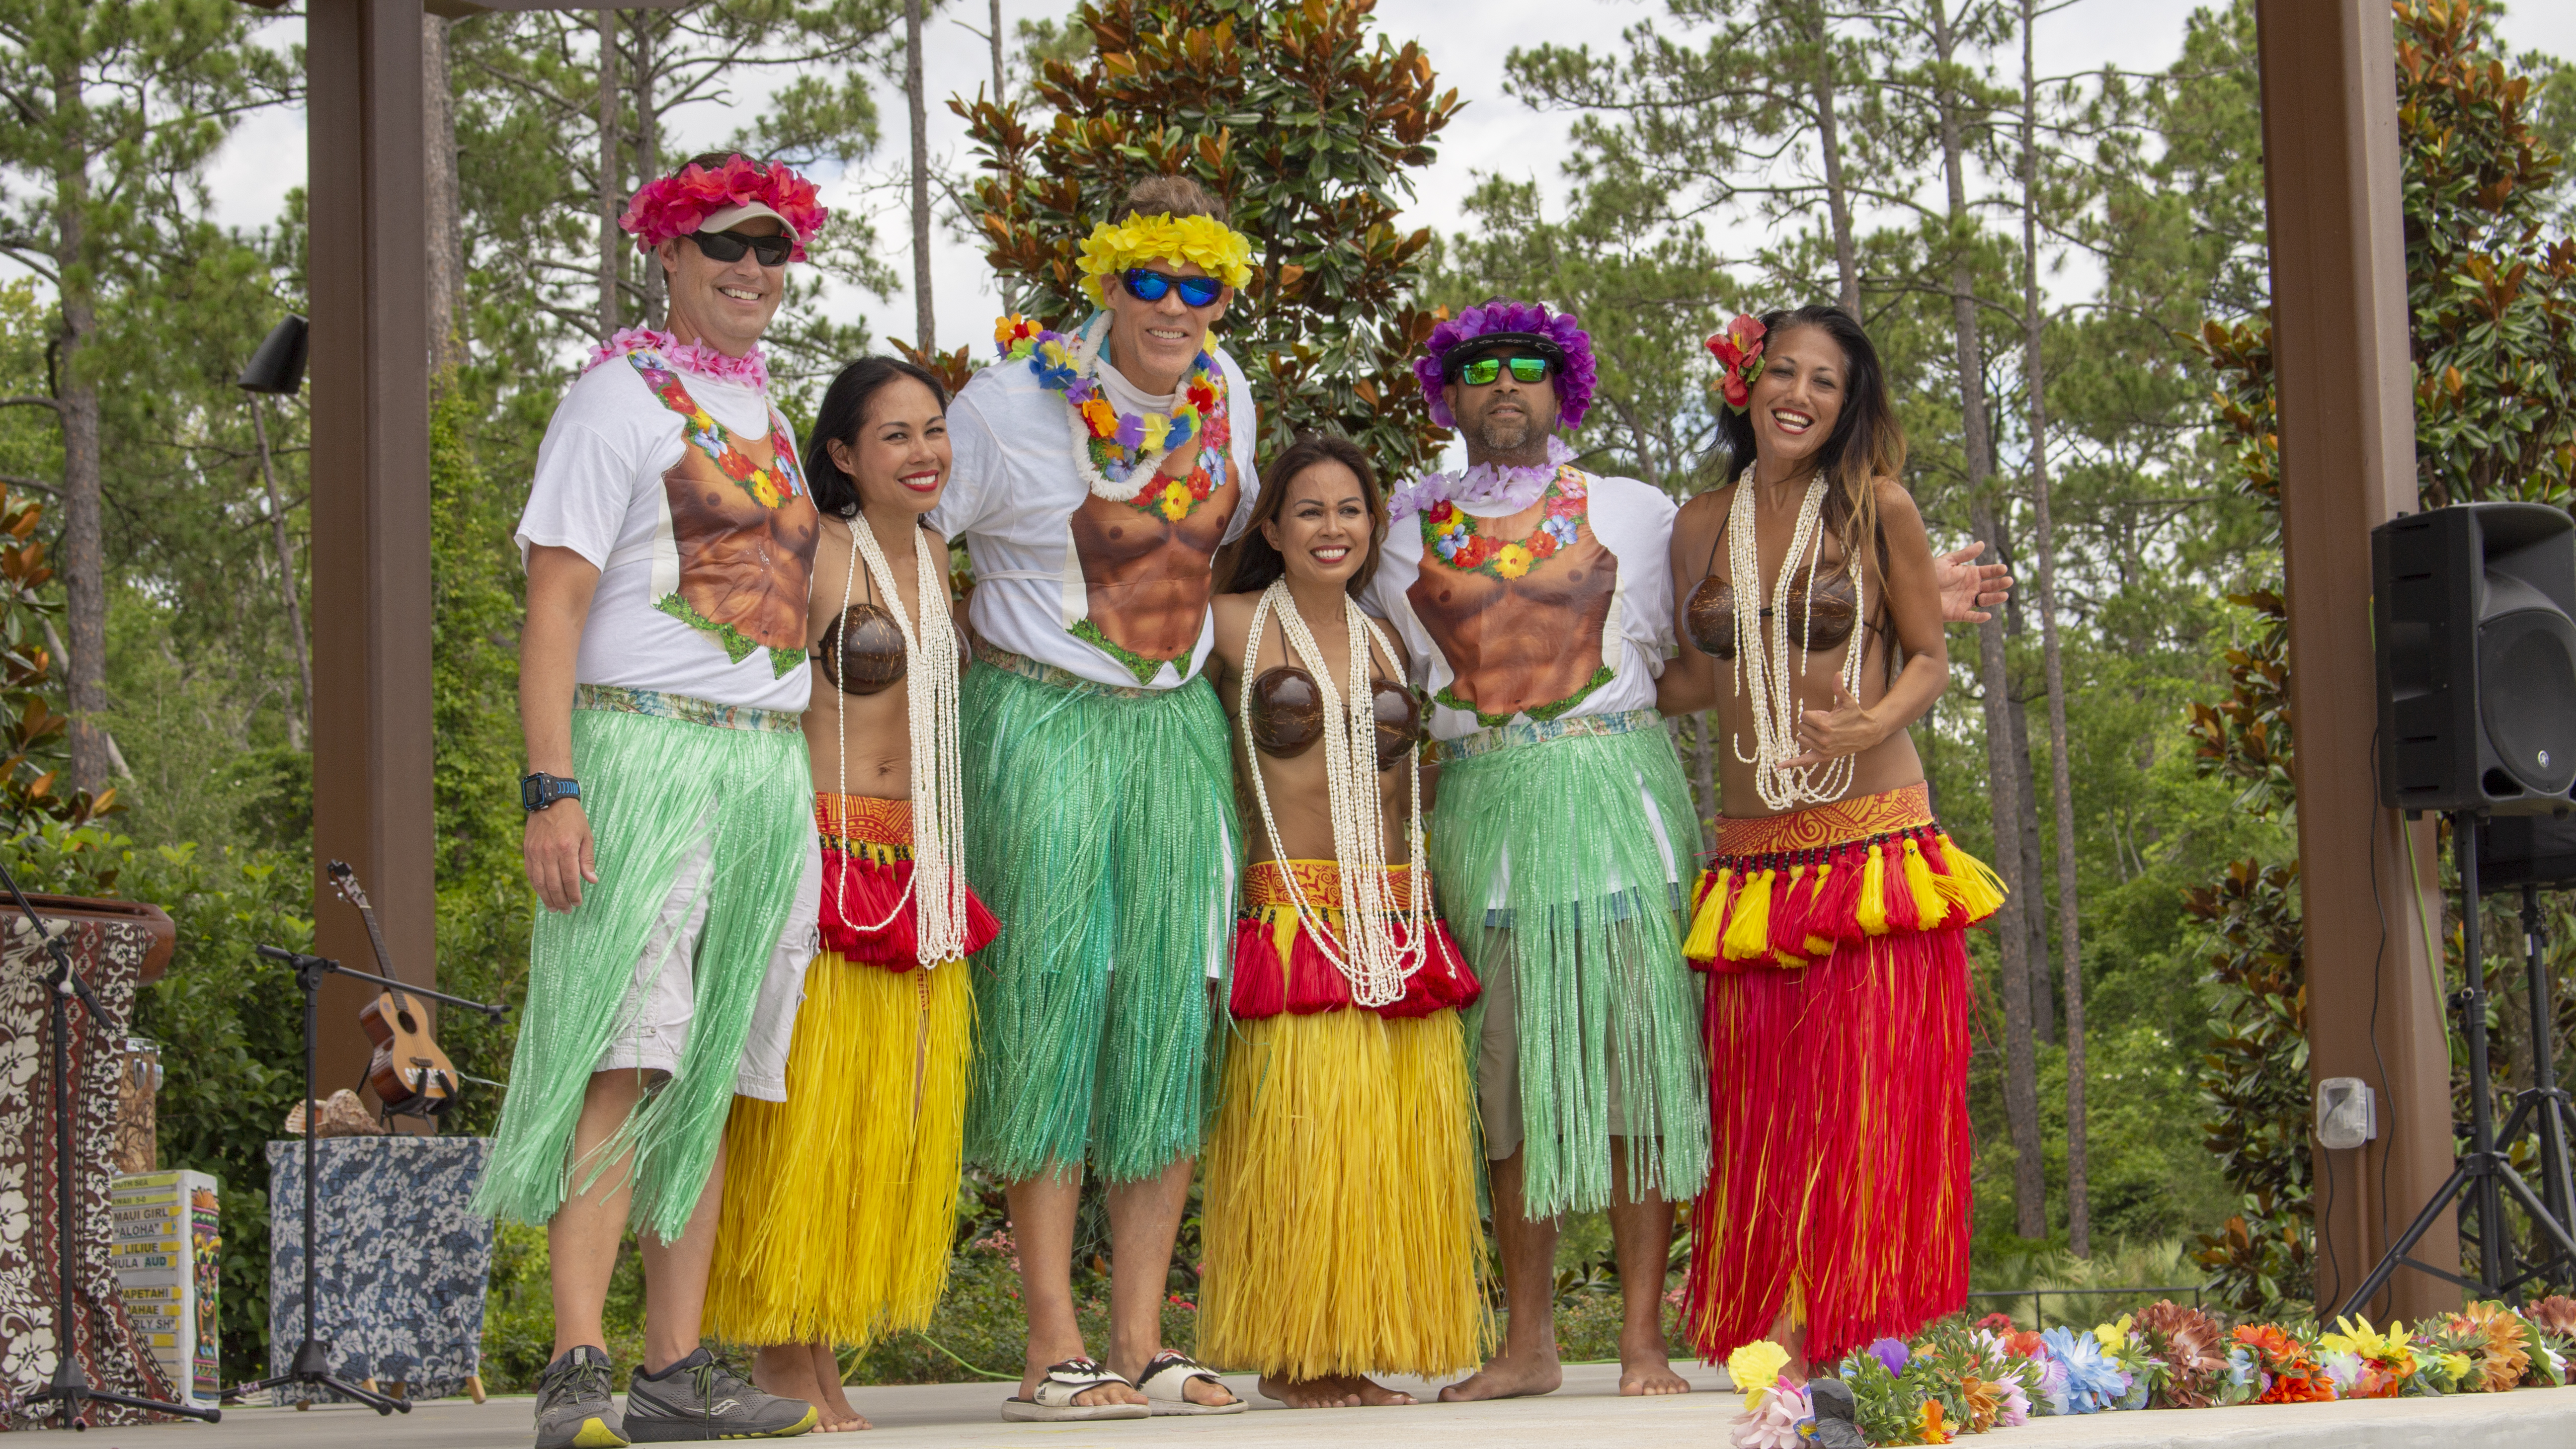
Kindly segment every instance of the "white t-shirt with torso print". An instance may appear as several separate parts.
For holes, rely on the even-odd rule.
[[[575,682],[679,694],[717,703],[798,713],[808,705],[811,683],[803,646],[807,586],[818,523],[787,426],[759,388],[675,369],[650,352],[609,358],[589,368],[558,406],[539,448],[530,494],[515,534],[524,564],[533,546],[568,547],[601,570],[576,657]],[[772,465],[762,470],[737,444],[774,443]],[[679,411],[682,401],[694,402],[704,420]]]
[[[950,484],[927,523],[949,538],[964,538],[977,578],[968,613],[976,634],[993,645],[1092,682],[1122,687],[1177,688],[1197,675],[1214,641],[1212,611],[1202,616],[1195,645],[1145,676],[1091,639],[1089,587],[1073,527],[1075,515],[1093,496],[1076,466],[1074,419],[1060,392],[1047,388],[1026,362],[1004,360],[979,371],[951,403],[947,416],[954,459]],[[1230,542],[1246,527],[1260,485],[1254,468],[1255,406],[1238,363],[1211,341],[1208,349],[1224,379],[1227,434],[1225,446],[1199,460],[1219,486],[1236,485],[1240,491],[1221,537]],[[1104,391],[1130,411],[1142,395],[1104,366]]]

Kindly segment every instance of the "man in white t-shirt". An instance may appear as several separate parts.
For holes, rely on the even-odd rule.
[[[1556,432],[1579,424],[1595,380],[1589,340],[1572,316],[1497,298],[1439,325],[1417,370],[1435,419],[1463,435],[1470,467],[1417,480],[1391,498],[1392,524],[1365,604],[1390,622],[1431,705],[1425,760],[1441,769],[1427,850],[1441,910],[1483,983],[1477,1093],[1511,1318],[1503,1353],[1443,1399],[1547,1393],[1560,1383],[1552,1325],[1554,1221],[1568,1211],[1608,1210],[1624,1284],[1623,1393],[1686,1392],[1663,1347],[1661,1297],[1674,1202],[1696,1194],[1708,1168],[1707,1079],[1697,1035],[1698,991],[1679,949],[1677,851],[1697,848],[1696,809],[1656,707],[1656,681],[1673,646],[1668,554],[1673,502],[1642,482],[1584,473]]]
[[[1195,183],[1164,176],[1143,182],[1081,248],[1086,289],[1101,310],[1066,335],[1011,317],[996,330],[1003,359],[977,374],[948,408],[954,473],[929,526],[966,543],[977,579],[969,609],[978,655],[961,688],[971,878],[1002,924],[999,938],[976,962],[978,1042],[966,1154],[1007,1182],[1029,1326],[1025,1376],[1004,1417],[1050,1421],[1242,1410],[1213,1373],[1161,1344],[1162,1287],[1211,1099],[1220,1026],[1210,984],[1230,955],[1237,836],[1226,718],[1201,670],[1211,645],[1212,554],[1242,530],[1256,491],[1254,407],[1240,366],[1207,336],[1249,273],[1249,247]],[[1106,1369],[1089,1357],[1075,1315],[1069,1270],[1080,1181],[1086,1166],[1106,1179],[1117,1275]]]
[[[722,1192],[722,1132],[735,1092],[779,1100],[801,973],[813,945],[787,928],[816,918],[821,874],[800,716],[809,700],[804,631],[810,565],[819,527],[787,424],[770,402],[758,341],[777,308],[786,270],[824,220],[810,184],[783,167],[708,155],[638,192],[623,223],[668,277],[668,330],[628,329],[599,348],[549,424],[517,535],[529,576],[519,693],[530,773],[522,783],[527,873],[543,904],[532,933],[529,988],[509,1086],[477,1207],[548,1228],[557,1355],[539,1379],[538,1448],[802,1434],[817,1422],[810,1404],[759,1393],[704,1350],[699,1323]],[[622,1417],[612,1402],[601,1314],[622,1235],[632,1221],[645,1259],[647,1338]]]

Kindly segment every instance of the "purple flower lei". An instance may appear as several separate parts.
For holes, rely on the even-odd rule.
[[[1445,501],[1473,508],[1499,507],[1507,515],[1529,507],[1577,453],[1557,436],[1546,439],[1548,463],[1525,467],[1476,464],[1458,473],[1432,472],[1398,490],[1388,501],[1389,519],[1397,522]]]
[[[1579,427],[1597,386],[1597,374],[1588,336],[1572,313],[1552,312],[1543,304],[1502,301],[1486,306],[1467,308],[1457,317],[1436,326],[1426,344],[1425,355],[1415,360],[1414,368],[1435,425],[1455,429],[1456,421],[1445,402],[1441,360],[1453,346],[1493,332],[1521,332],[1549,336],[1566,352],[1566,365],[1556,381],[1561,426],[1569,431]]]
[[[729,357],[704,342],[680,343],[673,334],[648,327],[621,329],[606,343],[595,346],[584,366],[585,373],[603,363],[639,350],[657,352],[677,370],[765,391],[770,381],[764,358],[756,345],[741,358]]]

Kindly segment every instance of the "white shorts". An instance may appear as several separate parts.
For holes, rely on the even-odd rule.
[[[593,1073],[639,1070],[666,1076],[677,1070],[694,1014],[694,955],[707,913],[716,820],[711,809],[690,852],[684,857],[638,963],[621,1012],[632,1024],[604,1050]],[[788,922],[767,966],[737,1072],[736,1093],[774,1102],[786,1099],[785,1069],[805,972],[818,951],[823,865],[819,838],[809,832],[806,862]]]

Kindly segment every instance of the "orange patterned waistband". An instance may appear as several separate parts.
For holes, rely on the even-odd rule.
[[[913,845],[912,802],[817,791],[815,797],[815,816],[818,832],[827,847],[850,844],[872,844],[907,847]]]
[[[1301,859],[1286,861],[1263,861],[1252,866],[1244,881],[1244,903],[1247,911],[1271,907],[1292,907],[1294,902],[1288,890],[1287,877],[1292,872],[1310,907],[1339,911],[1341,899],[1340,863],[1330,860]],[[1412,874],[1409,866],[1400,865],[1385,868],[1390,908],[1404,911],[1412,906]]]
[[[1896,789],[1767,817],[1717,817],[1715,824],[1715,854],[1723,856],[1763,855],[1826,847],[1933,824],[1928,784],[1920,782]]]

